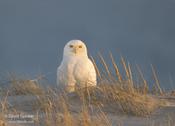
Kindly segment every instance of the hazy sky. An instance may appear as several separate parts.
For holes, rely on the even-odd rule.
[[[155,66],[158,72],[164,87],[172,85],[168,81],[170,76],[175,82],[175,11],[175,0],[85,0],[8,0],[1,0],[0,3],[0,74],[8,72],[13,72],[34,76],[40,73],[46,74],[54,83],[56,76],[56,70],[61,61],[63,48],[67,41],[74,39],[80,39],[86,42],[89,50],[89,54],[96,57],[98,52],[103,52],[106,58],[109,51],[112,52],[117,62],[121,53],[132,64],[139,64],[150,79],[151,77],[149,70],[152,63]]]

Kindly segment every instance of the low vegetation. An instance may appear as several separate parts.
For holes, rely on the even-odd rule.
[[[160,87],[159,82],[157,78],[155,69],[152,67],[153,74],[155,82],[154,88],[153,92],[149,87],[146,80],[145,80],[140,68],[137,65],[137,70],[139,74],[140,85],[137,84],[133,76],[133,72],[129,63],[126,63],[123,57],[121,57],[121,63],[123,74],[121,74],[118,66],[115,62],[111,53],[110,56],[114,72],[111,72],[103,57],[99,54],[99,58],[103,67],[101,71],[95,62],[92,58],[98,77],[98,86],[81,89],[76,89],[76,91],[72,93],[68,93],[64,91],[58,89],[48,88],[42,87],[37,81],[14,78],[11,78],[11,84],[7,91],[8,91],[8,95],[31,95],[37,98],[33,105],[33,111],[37,113],[35,120],[34,118],[36,124],[49,126],[53,125],[76,126],[111,126],[112,124],[110,120],[107,115],[109,113],[124,114],[136,116],[148,116],[158,108],[162,106],[162,102],[153,95],[163,95],[163,91]],[[3,104],[5,103],[1,103],[1,109]],[[1,117],[0,119],[0,126],[1,126]]]
[[[37,95],[42,94],[44,90],[43,89],[37,81],[33,80],[28,80],[15,78],[11,78],[11,84],[9,88],[7,90],[9,91],[9,95]]]
[[[0,126],[6,126],[6,122],[4,117],[2,113],[0,113]]]

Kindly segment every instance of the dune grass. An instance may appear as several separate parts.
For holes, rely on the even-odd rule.
[[[45,95],[42,95],[38,96],[38,99],[35,105],[37,111],[38,109],[41,113],[44,112],[45,117],[40,119],[38,117],[38,121],[40,124],[41,125],[45,124],[49,126],[51,125],[55,125],[74,126],[99,126],[97,125],[104,126],[111,126],[111,125],[106,115],[103,111],[100,111],[100,109],[98,109],[99,111],[97,112],[94,107],[90,105],[88,101],[86,95],[85,97],[85,92],[79,91],[76,92],[71,94],[67,94],[66,92],[61,92],[61,93],[52,89],[48,89]],[[91,110],[93,109],[96,111],[95,113]]]
[[[89,87],[81,89],[76,89],[76,91],[72,93],[67,93],[66,91],[50,88],[44,89],[37,81],[14,78],[15,77],[11,78],[11,84],[8,90],[8,95],[32,95],[38,97],[33,107],[36,114],[35,122],[39,125],[54,126],[58,125],[71,126],[111,126],[112,124],[109,118],[107,117],[108,113],[124,114],[136,116],[148,116],[158,108],[161,106],[161,102],[150,94],[150,90],[146,80],[145,80],[141,69],[137,66],[139,77],[141,81],[139,87],[134,80],[133,76],[133,72],[130,64],[126,62],[122,56],[121,59],[121,66],[123,67],[124,75],[122,75],[117,64],[116,63],[111,53],[110,56],[114,73],[110,71],[110,69],[102,55],[99,55],[99,59],[103,67],[102,70],[99,69],[94,59],[91,58],[95,67],[98,78],[98,83],[97,87]],[[158,80],[155,69],[152,66],[153,75],[155,79],[155,89],[156,93],[152,92],[159,95],[163,95],[163,93]],[[39,116],[43,114],[44,115],[41,119]]]
[[[6,122],[4,117],[3,114],[0,113],[0,126],[6,126]]]
[[[8,91],[5,96],[2,98],[1,97],[0,104],[0,126],[6,126],[7,122],[5,118],[5,114],[7,113],[8,109],[8,101],[7,103]]]
[[[42,86],[40,86],[40,85],[37,81],[33,80],[31,80],[21,79],[15,76],[14,75],[11,79],[10,77],[11,83],[11,84],[9,88],[7,90],[9,91],[9,95],[31,95],[42,94],[43,92]]]

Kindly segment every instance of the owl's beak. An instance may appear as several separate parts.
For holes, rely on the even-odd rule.
[[[76,55],[78,51],[78,49],[79,48],[75,47],[74,46],[73,51]]]

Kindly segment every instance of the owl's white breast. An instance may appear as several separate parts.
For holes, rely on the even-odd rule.
[[[61,65],[58,69],[59,69],[58,72],[57,76],[59,76],[60,80],[56,80],[65,85],[74,85],[82,87],[90,85],[93,86],[97,85],[96,84],[96,75],[94,67],[92,63],[88,58],[89,57],[66,57],[63,61]]]
[[[94,67],[91,61],[87,58],[82,60],[77,60],[79,61],[75,64],[73,72],[74,77],[76,81],[76,84],[81,87],[92,85],[96,85],[96,75]]]

